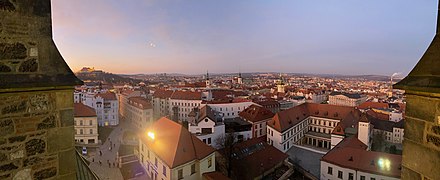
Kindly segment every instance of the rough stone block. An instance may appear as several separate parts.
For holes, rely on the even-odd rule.
[[[47,117],[45,117],[42,121],[42,122],[37,125],[37,130],[53,128],[57,127],[56,126],[56,119],[55,115],[51,115]]]
[[[2,165],[0,165],[0,172],[5,172],[17,169],[19,168],[16,164],[11,162],[11,163],[6,164]]]
[[[34,165],[39,163],[42,162],[43,159],[40,157],[31,157],[24,159],[23,163],[23,167],[26,167]]]
[[[56,167],[53,167],[49,168],[41,170],[35,172],[33,176],[34,179],[39,180],[45,179],[53,177],[57,174],[57,169]]]
[[[0,137],[3,137],[10,134],[14,133],[15,130],[13,121],[10,119],[1,119],[0,122]]]
[[[23,59],[27,57],[27,50],[24,44],[20,43],[16,43],[12,44],[8,43],[0,43],[0,60],[11,59]],[[0,7],[1,9],[1,5]]]
[[[31,169],[24,169],[20,171],[16,174],[15,175],[13,179],[16,180],[27,180],[32,179],[31,173]]]
[[[27,136],[25,135],[20,135],[22,136],[18,135],[20,136],[14,136],[9,138],[9,143],[21,142],[25,141]]]
[[[17,151],[10,153],[10,160],[12,160],[22,158],[24,157],[24,150],[21,150]]]
[[[431,98],[413,95],[408,95],[407,97],[407,101],[406,116],[422,119],[426,121],[433,122],[435,122],[436,118],[435,115],[436,109],[440,100],[440,99]]]
[[[30,59],[25,61],[20,65],[20,66],[18,71],[21,72],[36,72],[38,69],[38,63],[36,59]]]
[[[404,137],[405,139],[409,139],[414,141],[417,142],[422,142],[423,140],[423,132],[425,128],[425,122],[412,118],[408,117],[405,119],[404,130],[405,130]]]
[[[401,175],[401,179],[416,180],[421,180],[422,178],[420,174],[408,168],[404,167],[402,167]]]
[[[440,137],[435,136],[433,135],[427,134],[426,136],[426,140],[428,144],[439,150],[440,150]]]
[[[29,112],[33,113],[35,112],[46,111],[54,108],[53,105],[53,103],[51,103],[51,100],[53,100],[49,93],[39,93],[29,97]]]
[[[0,162],[5,162],[8,158],[6,154],[0,152]]]
[[[46,151],[46,144],[43,140],[39,139],[32,139],[25,143],[26,155],[29,156],[30,156],[43,153]]]
[[[60,112],[60,116],[61,126],[64,127],[69,126],[73,126],[74,124],[74,120],[73,109],[68,109],[66,110],[61,110]]]
[[[7,179],[11,177],[11,176],[10,172],[9,174],[0,175],[0,179]]]
[[[64,151],[59,153],[59,160],[60,164],[59,171],[59,175],[63,175],[76,172],[76,158],[75,153],[76,153],[74,149],[70,149],[72,150]]]
[[[26,101],[18,101],[20,102],[16,102],[7,106],[2,109],[2,113],[3,115],[7,115],[19,113],[25,113],[27,108],[27,106]]]
[[[438,167],[440,167],[440,152],[415,143],[408,140],[405,140],[403,144],[403,149],[404,149],[402,157],[402,164],[406,167],[421,174],[426,175],[432,175],[431,179],[440,179],[440,173],[438,173]]]
[[[0,10],[13,11],[15,11],[15,6],[8,0],[0,0]]]

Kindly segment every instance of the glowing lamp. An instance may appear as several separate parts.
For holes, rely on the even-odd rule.
[[[147,133],[148,137],[150,137],[153,141],[155,138],[155,134],[153,132],[149,132]]]

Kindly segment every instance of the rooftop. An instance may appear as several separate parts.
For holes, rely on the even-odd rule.
[[[96,111],[92,108],[88,106],[81,103],[74,103],[74,117],[96,117]]]

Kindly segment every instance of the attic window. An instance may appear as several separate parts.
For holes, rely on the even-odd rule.
[[[324,115],[327,116],[328,114],[328,112],[325,112]]]
[[[304,114],[303,112],[303,116],[306,116],[305,112]]]
[[[319,111],[316,111],[315,114],[318,115],[319,113]]]
[[[208,122],[208,119],[205,119],[205,122]]]
[[[349,161],[353,161],[353,157],[351,156],[349,159]]]
[[[335,112],[334,117],[338,117],[338,113],[336,113]]]
[[[299,117],[296,117],[297,120],[299,120]]]
[[[290,124],[292,124],[292,121],[290,120],[287,122]]]
[[[370,165],[375,166],[374,160],[371,160]]]

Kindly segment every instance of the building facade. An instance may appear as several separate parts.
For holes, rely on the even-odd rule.
[[[75,103],[74,106],[74,117],[75,139],[75,143],[80,144],[97,144],[98,142],[98,124],[97,117],[96,113],[94,109],[85,105],[81,103]]]
[[[358,94],[354,94],[338,92],[332,92],[329,96],[329,104],[335,105],[346,106],[354,107],[358,106],[363,103],[366,102],[366,98],[368,98],[364,95]]]
[[[128,102],[124,107],[125,116],[125,120],[131,123],[136,127],[143,129],[147,127],[151,124],[153,123],[153,109],[151,105],[148,101],[148,100],[142,97],[130,97],[129,99],[128,97]]]
[[[265,108],[258,105],[252,105],[247,108],[239,113],[239,116],[245,120],[246,121],[252,124],[253,139],[254,138],[258,138],[262,136],[266,135],[267,130],[266,125],[267,127],[267,121],[269,121],[275,114],[273,113],[269,110]]]

